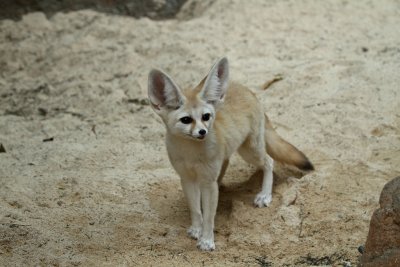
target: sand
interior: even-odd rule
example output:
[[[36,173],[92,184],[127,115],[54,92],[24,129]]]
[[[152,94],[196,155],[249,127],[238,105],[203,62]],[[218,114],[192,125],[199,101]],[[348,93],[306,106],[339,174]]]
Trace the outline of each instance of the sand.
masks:
[[[332,266],[356,266],[359,255],[357,248],[365,242],[371,214],[378,205],[378,197],[384,184],[400,174],[400,27],[400,5],[398,1],[258,1],[220,0],[209,6],[188,4],[176,20],[154,21],[145,18],[137,19],[85,10],[57,14],[50,18],[41,13],[27,14],[19,21],[4,20],[0,22],[0,141],[7,153],[0,153],[0,266],[293,266],[327,265]],[[230,60],[231,78],[256,90],[279,74],[284,78],[258,95],[279,133],[306,153],[315,165],[316,172],[301,173],[282,165],[276,164],[273,201],[271,208],[253,208],[252,202],[261,182],[261,174],[235,156],[225,176],[216,219],[216,252],[200,252],[186,235],[190,215],[178,179],[167,158],[164,142],[164,125],[146,103],[147,75],[152,66],[164,69],[182,86],[194,85],[204,77],[214,60],[225,55]]]

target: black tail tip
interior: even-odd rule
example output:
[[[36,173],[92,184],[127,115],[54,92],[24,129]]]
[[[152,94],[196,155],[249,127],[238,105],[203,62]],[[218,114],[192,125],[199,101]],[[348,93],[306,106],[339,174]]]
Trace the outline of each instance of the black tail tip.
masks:
[[[315,169],[312,163],[308,160],[304,162],[300,167],[301,170],[306,171],[311,171],[315,170]]]

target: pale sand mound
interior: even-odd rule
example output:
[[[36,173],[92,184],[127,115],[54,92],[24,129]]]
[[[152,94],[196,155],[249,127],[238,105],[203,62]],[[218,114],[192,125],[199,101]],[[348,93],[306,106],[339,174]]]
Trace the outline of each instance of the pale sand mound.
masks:
[[[8,152],[0,154],[0,264],[6,266],[47,265],[119,266],[123,265],[164,266],[212,265],[253,266],[271,263],[275,266],[340,265],[358,262],[357,247],[365,242],[371,213],[377,207],[379,194],[384,183],[400,173],[400,90],[400,21],[398,1],[255,1],[251,2],[220,0],[200,14],[187,12],[182,17],[195,16],[190,20],[155,21],[108,15],[87,11],[58,14],[48,20],[40,13],[26,15],[21,22],[0,21],[0,141]],[[164,68],[181,85],[195,85],[207,72],[213,61],[224,54],[229,58],[234,79],[256,89],[279,73],[285,78],[274,84],[261,98],[279,133],[306,153],[313,162],[317,170],[298,179],[301,175],[276,165],[276,180],[272,206],[264,209],[253,208],[252,201],[259,188],[261,175],[235,156],[227,172],[216,221],[216,252],[200,253],[186,234],[190,216],[177,177],[167,159],[164,143],[164,126],[145,102],[148,70],[152,67]],[[54,137],[54,141],[42,142],[48,137]]]

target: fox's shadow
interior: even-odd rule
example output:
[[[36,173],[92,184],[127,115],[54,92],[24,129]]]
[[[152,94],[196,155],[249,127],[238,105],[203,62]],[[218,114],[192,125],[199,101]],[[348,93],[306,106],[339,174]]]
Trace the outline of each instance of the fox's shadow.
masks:
[[[190,216],[189,209],[178,179],[155,183],[149,193],[150,206],[158,215],[160,222],[167,224],[173,227],[180,226],[186,229],[190,224]],[[250,208],[254,208],[253,203],[254,198],[261,188],[263,175],[262,171],[255,171],[248,179],[239,182],[235,182],[230,179],[223,180],[220,186],[218,206],[216,217],[217,224],[222,221],[229,220],[231,215],[234,201],[239,201]],[[301,178],[305,173],[284,166],[276,165],[274,172],[274,188],[286,183],[289,177]],[[280,205],[281,197],[273,192],[273,198],[271,206],[267,209],[275,209]]]
[[[217,213],[217,217],[219,215],[229,217],[232,210],[232,205],[233,201],[240,201],[250,208],[253,206],[253,201],[256,195],[261,189],[262,182],[263,178],[263,172],[260,170],[256,170],[250,177],[250,178],[242,182],[235,182],[225,185],[223,181],[220,186],[219,201]],[[289,177],[293,177],[299,179],[303,177],[305,173],[293,168],[281,165],[276,165],[273,174],[274,179],[273,184],[273,200],[271,206],[272,208],[279,205],[280,199],[279,195],[275,194],[274,189],[282,184],[287,182]]]

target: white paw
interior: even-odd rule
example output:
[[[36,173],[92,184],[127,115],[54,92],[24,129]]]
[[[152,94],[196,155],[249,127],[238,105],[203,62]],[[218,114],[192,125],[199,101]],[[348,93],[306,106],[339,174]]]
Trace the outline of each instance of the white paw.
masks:
[[[213,239],[204,239],[202,238],[198,241],[197,246],[198,248],[203,251],[211,251],[215,250],[215,245]]]
[[[254,201],[254,205],[257,207],[261,207],[260,208],[265,206],[269,206],[272,200],[272,195],[268,194],[258,193]]]
[[[192,226],[187,230],[187,234],[192,238],[196,240],[198,240],[200,238],[201,232],[201,228],[197,228],[197,227]]]

